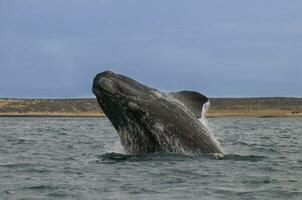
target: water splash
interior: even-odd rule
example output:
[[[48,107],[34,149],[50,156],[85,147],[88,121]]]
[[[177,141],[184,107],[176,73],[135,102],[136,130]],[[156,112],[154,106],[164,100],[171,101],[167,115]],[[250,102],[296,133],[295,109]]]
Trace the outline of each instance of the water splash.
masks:
[[[210,101],[207,101],[204,105],[203,103],[202,114],[201,112],[202,116],[201,114],[202,118],[202,119],[206,119],[206,114],[210,106]]]
[[[106,152],[109,153],[125,154],[126,154],[126,153],[122,144],[121,143],[120,139],[118,139],[120,138],[116,139],[113,141],[109,143],[106,144],[108,145],[105,145]]]
[[[202,117],[198,119],[200,120],[199,121],[205,126],[208,131],[210,136],[214,142],[216,144],[223,154],[225,154],[225,151],[224,150],[218,141],[215,137],[213,132],[209,125],[208,124],[206,117],[207,112],[210,106],[210,101],[207,101],[203,106],[201,114]]]

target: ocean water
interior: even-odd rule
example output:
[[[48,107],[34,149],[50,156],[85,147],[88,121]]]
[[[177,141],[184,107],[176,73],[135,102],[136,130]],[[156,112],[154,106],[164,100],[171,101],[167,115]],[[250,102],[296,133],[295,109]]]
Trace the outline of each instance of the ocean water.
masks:
[[[298,199],[302,199],[302,119],[284,118],[226,118],[208,119],[208,123],[216,137],[227,152],[225,156],[217,155],[194,154],[184,153],[156,153],[132,156],[124,155],[117,135],[107,118],[0,118],[0,199],[164,199]]]

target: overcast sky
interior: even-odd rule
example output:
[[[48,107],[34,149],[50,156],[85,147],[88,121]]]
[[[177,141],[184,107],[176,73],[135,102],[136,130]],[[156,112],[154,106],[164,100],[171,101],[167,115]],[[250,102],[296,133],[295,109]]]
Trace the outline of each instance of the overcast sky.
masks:
[[[248,1],[238,0],[181,0],[45,0],[0,0],[0,97],[72,98],[77,97],[92,97],[91,87],[93,78],[96,73],[109,69],[132,77],[148,85],[165,91],[188,90],[196,90],[210,97],[286,96],[302,97],[302,0],[252,0]]]

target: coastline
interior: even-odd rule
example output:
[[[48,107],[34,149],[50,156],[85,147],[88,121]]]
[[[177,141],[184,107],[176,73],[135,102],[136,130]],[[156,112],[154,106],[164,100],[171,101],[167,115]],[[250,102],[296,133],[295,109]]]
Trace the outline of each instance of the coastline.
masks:
[[[104,113],[56,113],[38,112],[33,112],[31,113],[0,113],[0,117],[106,117]]]
[[[283,118],[281,117],[288,118],[302,118],[302,114],[292,114],[289,112],[272,112],[266,111],[264,112],[251,112],[247,113],[239,112],[210,112],[206,114],[207,119],[208,118],[242,118],[240,117],[249,118]],[[99,112],[100,113],[58,113],[38,112],[33,112],[29,113],[0,113],[0,117],[86,117],[90,118],[95,117],[105,117],[107,116],[103,113]]]
[[[261,97],[259,98],[210,98],[211,105],[206,115],[207,118],[232,117],[251,117],[262,118],[277,117],[298,118],[302,118],[302,98],[276,97]],[[22,99],[0,98],[0,117],[105,117],[105,115],[99,107],[96,99],[89,98],[85,99]]]

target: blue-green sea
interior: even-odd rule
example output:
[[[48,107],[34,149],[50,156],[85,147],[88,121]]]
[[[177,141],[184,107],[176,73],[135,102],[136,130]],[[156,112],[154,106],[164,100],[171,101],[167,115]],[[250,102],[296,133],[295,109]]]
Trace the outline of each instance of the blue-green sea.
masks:
[[[0,199],[124,199],[224,199],[293,199],[302,200],[302,118],[218,118],[208,119],[208,125],[225,150],[227,155],[215,155],[180,153],[156,153],[141,155],[125,155],[121,146],[116,132],[111,125],[107,118],[50,118],[12,117],[8,118],[2,117],[0,121]]]

